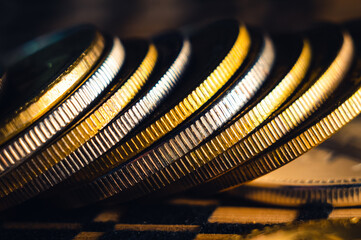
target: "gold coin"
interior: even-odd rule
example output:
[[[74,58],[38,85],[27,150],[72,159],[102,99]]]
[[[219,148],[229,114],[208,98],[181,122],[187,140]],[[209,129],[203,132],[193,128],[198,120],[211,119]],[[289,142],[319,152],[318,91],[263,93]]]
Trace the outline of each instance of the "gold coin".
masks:
[[[134,136],[120,144],[115,148],[101,156],[95,161],[90,163],[85,167],[75,174],[75,178],[80,181],[86,181],[94,178],[114,168],[130,159],[151,145],[156,141],[160,139],[183,122],[210,100],[232,77],[241,66],[249,51],[250,45],[250,37],[246,28],[244,25],[239,26],[238,22],[234,21],[229,22],[225,20],[224,24],[216,23],[217,30],[221,32],[214,31],[213,26],[208,27],[215,32],[216,35],[224,31],[223,27],[227,27],[231,24],[233,31],[228,31],[229,36],[236,35],[233,45],[227,54],[209,76],[186,97],[170,110],[162,116]],[[222,45],[217,43],[219,47]],[[191,78],[194,76],[187,76]],[[198,47],[197,44],[194,48]]]
[[[38,151],[49,142],[57,134],[65,130],[71,124],[73,120],[85,113],[89,106],[92,106],[97,99],[104,91],[108,87],[118,80],[115,77],[124,62],[125,54],[123,47],[118,38],[110,39],[107,38],[106,45],[103,56],[95,68],[91,72],[87,78],[85,78],[78,88],[71,93],[59,104],[44,114],[44,116],[12,139],[0,146],[0,175],[4,174],[18,165],[27,159],[33,154]]]
[[[216,136],[203,144],[195,150],[178,161],[167,169],[152,177],[152,183],[151,187],[147,185],[148,189],[164,188],[164,186],[170,186],[162,192],[177,191],[184,190],[196,185],[212,185],[212,187],[205,188],[204,192],[209,192],[213,189],[212,180],[234,168],[255,156],[282,137],[298,126],[319,107],[330,96],[346,74],[353,58],[353,43],[350,35],[346,32],[342,34],[337,28],[330,30],[325,29],[324,32],[319,32],[314,36],[310,36],[311,45],[315,53],[314,56],[320,57],[319,52],[328,53],[332,50],[336,52],[332,57],[329,55],[324,57],[323,68],[320,67],[319,62],[315,67],[317,74],[311,73],[308,79],[308,84],[301,86],[301,90],[296,91],[294,96],[280,108],[276,112],[271,112],[272,116],[263,123],[261,121],[265,108],[255,108],[246,114],[236,122]],[[330,42],[327,47],[321,40],[332,39],[327,36],[333,36],[334,42]],[[256,128],[249,128],[259,121],[260,126],[253,131]],[[321,47],[322,51],[317,50],[316,46]],[[175,172],[178,173],[176,177],[171,174]],[[166,181],[173,182],[173,184],[167,183]],[[320,44],[316,45],[315,40]]]
[[[361,79],[358,74],[361,68],[361,62],[359,58],[357,66],[350,78],[346,78],[351,82],[345,82],[334,95],[330,100],[326,102],[325,106],[316,116],[294,132],[289,135],[281,142],[271,147],[273,148],[254,159],[243,164],[222,176],[209,183],[205,188],[211,188],[215,190],[227,190],[248,181],[252,180],[283,166],[326,140],[357,116],[361,111]],[[352,193],[353,198],[358,196]],[[345,188],[339,192],[345,192]]]
[[[83,80],[96,64],[102,54],[104,47],[104,37],[93,27],[86,26],[72,29],[42,37],[26,44],[11,55],[7,61],[11,63],[7,67],[7,83],[2,102],[0,106],[2,113],[2,118],[0,121],[0,144],[4,143],[29,126],[37,120],[58,103],[78,85]]]
[[[287,136],[293,131],[302,127],[305,122],[310,119],[314,119],[314,117],[310,118],[311,114],[316,112],[320,107],[320,111],[329,104],[327,99],[331,96],[331,100],[336,88],[336,92],[347,83],[348,79],[343,77],[347,74],[353,58],[353,53],[354,49],[352,37],[346,32],[343,32],[343,38],[342,45],[337,55],[324,73],[319,77],[317,81],[298,98],[280,113],[275,116],[260,128],[242,140],[234,146],[214,156],[210,163],[203,166],[195,171],[196,176],[204,176],[201,188],[208,189],[220,189],[216,186],[218,181],[223,181],[223,177],[228,178],[234,174],[228,174],[233,171],[236,172],[239,166],[241,166],[246,162],[253,162],[257,156],[271,147],[279,143],[283,136]],[[227,169],[222,172],[218,169]],[[226,173],[227,176],[220,176]],[[338,84],[343,80],[342,84]]]
[[[134,197],[134,192],[129,193],[128,189],[138,190],[136,195],[142,195],[146,193],[151,192],[164,186],[170,184],[177,178],[178,174],[185,174],[190,163],[180,163],[182,168],[180,171],[175,171],[171,165],[177,165],[180,160],[176,158],[175,159],[163,157],[167,155],[166,151],[158,154],[159,158],[169,162],[166,166],[148,177],[133,177],[132,172],[137,169],[137,163],[135,160],[133,164],[127,164],[124,168],[101,177],[81,188],[77,188],[72,192],[74,199],[69,200],[74,203],[79,204],[103,199],[124,191],[120,198],[129,198]],[[275,61],[275,71],[270,77],[268,86],[265,92],[261,91],[255,103],[242,112],[231,121],[231,123],[237,123],[242,117],[247,116],[246,112],[256,111],[262,107],[267,107],[268,111],[263,114],[265,120],[282,102],[286,100],[302,81],[307,71],[311,61],[311,49],[308,40],[302,41],[296,38],[293,43],[291,49],[297,49],[290,53],[287,47],[282,49],[281,46],[287,46],[287,44],[278,44],[278,50],[283,50],[276,53],[284,54],[290,58],[279,59]],[[163,175],[162,182],[154,182],[154,176],[161,178]],[[138,165],[140,166],[152,164],[145,162]],[[294,66],[288,62],[291,58],[294,62]],[[167,176],[163,174],[167,171]]]
[[[123,67],[129,74],[125,75],[125,79],[119,79],[119,84],[111,91],[104,98],[97,106],[78,122],[46,148],[11,171],[0,177],[0,200],[12,192],[23,187],[29,182],[38,177],[42,177],[44,172],[60,161],[71,153],[93,136],[110,122],[136,95],[147,81],[155,66],[158,57],[158,53],[154,45],[150,44],[149,46],[146,45],[143,53],[134,54],[131,65]],[[51,179],[46,179],[46,185],[36,187],[32,186],[26,190],[29,192],[18,197],[16,201],[22,201],[52,186]],[[144,43],[135,44],[135,48],[141,48]],[[134,72],[133,69],[130,73],[128,68],[137,68]],[[15,203],[15,200],[10,203]],[[5,205],[0,206],[5,208]]]

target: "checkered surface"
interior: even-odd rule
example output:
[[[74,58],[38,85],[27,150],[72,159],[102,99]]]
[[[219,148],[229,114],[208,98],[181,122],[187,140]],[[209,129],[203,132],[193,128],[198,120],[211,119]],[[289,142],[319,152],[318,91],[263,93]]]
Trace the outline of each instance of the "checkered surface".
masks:
[[[310,205],[299,208],[281,208],[257,205],[224,195],[220,195],[212,198],[201,198],[181,197],[151,202],[140,202],[116,206],[92,206],[80,209],[61,209],[41,203],[29,203],[1,213],[0,239],[48,239],[82,239],[86,240],[105,239],[194,239],[198,240],[219,239],[241,239],[255,229],[261,229],[267,226],[287,223],[300,220],[305,221],[313,219],[329,219],[361,217],[361,208],[333,209],[329,206],[321,205]]]

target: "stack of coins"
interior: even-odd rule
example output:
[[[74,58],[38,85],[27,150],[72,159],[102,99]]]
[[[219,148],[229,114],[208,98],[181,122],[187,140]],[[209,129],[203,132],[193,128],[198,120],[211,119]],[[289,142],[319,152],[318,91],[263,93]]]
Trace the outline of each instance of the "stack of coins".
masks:
[[[350,124],[351,129],[337,135],[312,151],[308,151],[325,141],[361,112],[361,30],[359,22],[340,25],[326,24],[303,32],[273,35],[261,32],[234,20],[222,20],[207,25],[170,31],[147,39],[121,39],[104,33],[90,25],[83,25],[35,39],[2,57],[0,73],[0,106],[2,113],[0,120],[0,211],[40,195],[49,200],[75,207],[102,201],[109,203],[119,203],[142,197],[159,197],[188,190],[194,194],[206,194],[233,189],[230,194],[253,201],[289,206],[294,206],[314,202],[333,204],[337,206],[361,205],[358,148],[358,122]]]

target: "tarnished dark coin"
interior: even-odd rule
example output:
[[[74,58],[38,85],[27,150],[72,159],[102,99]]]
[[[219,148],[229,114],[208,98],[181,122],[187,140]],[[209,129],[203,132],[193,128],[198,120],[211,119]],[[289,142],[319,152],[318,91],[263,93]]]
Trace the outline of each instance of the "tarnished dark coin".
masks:
[[[0,104],[1,117],[0,118],[0,144],[2,144],[29,126],[57,104],[81,82],[93,68],[98,61],[104,49],[104,37],[92,26],[82,26],[41,37],[30,42],[4,57],[3,61],[7,70],[7,83],[4,92],[3,100]]]

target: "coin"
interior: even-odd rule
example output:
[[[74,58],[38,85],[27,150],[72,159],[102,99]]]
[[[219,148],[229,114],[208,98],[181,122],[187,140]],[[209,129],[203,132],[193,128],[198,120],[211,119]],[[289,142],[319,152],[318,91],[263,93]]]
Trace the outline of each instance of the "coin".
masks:
[[[311,45],[315,54],[314,64],[306,83],[302,85],[288,101],[280,108],[276,110],[266,122],[262,123],[255,131],[251,132],[255,128],[245,131],[257,121],[257,116],[262,116],[262,107],[261,111],[255,108],[256,114],[251,111],[242,118],[234,123],[230,127],[223,129],[220,133],[201,145],[191,153],[180,159],[177,165],[171,166],[168,170],[152,178],[153,189],[159,186],[164,189],[159,192],[166,193],[183,190],[198,185],[207,185],[203,191],[203,187],[198,188],[194,191],[206,192],[213,192],[213,189],[220,189],[213,186],[212,182],[213,178],[223,174],[244,161],[259,153],[261,148],[265,147],[272,142],[294,128],[319,107],[326,97],[330,95],[346,74],[352,58],[353,44],[349,34],[341,34],[337,28],[324,28],[321,30],[316,31],[315,35],[310,35]],[[173,179],[169,176],[176,171],[179,177],[172,177],[176,179],[172,184],[164,184],[164,179]],[[280,128],[280,130],[262,132],[261,136],[253,137],[255,134],[268,127],[275,128]],[[284,118],[279,121],[274,121],[278,119],[280,114],[284,114]],[[256,142],[249,145],[248,138]],[[327,39],[329,45],[325,45],[323,41]],[[245,141],[247,145],[245,149],[242,145]],[[259,142],[266,137],[266,142]],[[294,118],[290,120],[289,113]],[[328,87],[320,87],[323,84]],[[315,98],[312,96],[318,96],[321,98]],[[332,49],[334,54],[330,54]],[[290,111],[293,107],[295,111]],[[170,185],[165,188],[164,185]],[[143,189],[147,189],[144,185]],[[320,55],[323,53],[327,55]],[[312,105],[316,103],[319,105]],[[235,156],[232,158],[228,156]]]
[[[92,137],[81,146],[62,159],[58,164],[54,164],[51,169],[44,173],[44,177],[56,175],[58,165],[73,166],[78,166],[71,171],[66,170],[64,174],[56,181],[60,182],[78,170],[83,166],[94,160],[106,151],[110,149],[134,129],[156,109],[163,104],[163,101],[173,92],[175,87],[179,84],[180,80],[187,68],[191,54],[191,46],[189,40],[184,38],[180,33],[172,33],[163,35],[154,40],[160,55],[160,59],[153,74],[145,87],[145,91],[131,103],[103,129],[98,133]]]
[[[358,76],[361,68],[361,63],[358,52],[356,55],[358,57],[353,69],[343,83],[325,103],[321,109],[313,115],[315,116],[309,119],[297,129],[289,133],[286,137],[259,156],[243,164],[224,175],[216,179],[202,188],[206,189],[223,190],[235,187],[247,181],[250,181],[282,166],[296,158],[324,141],[331,136],[360,113],[359,107],[361,90],[361,78]],[[361,35],[359,30],[352,29],[352,35],[355,39],[355,43],[359,41]]]
[[[275,55],[272,42],[268,37],[264,37],[255,33],[250,36],[252,36],[252,45],[248,59],[247,67],[240,69],[242,71],[237,71],[236,76],[231,84],[227,84],[227,86],[215,100],[201,108],[197,113],[197,115],[185,121],[176,129],[172,131],[170,135],[163,138],[161,142],[153,146],[139,157],[134,159],[130,163],[121,166],[122,169],[130,168],[133,163],[147,165],[147,168],[142,168],[141,175],[148,178],[153,173],[164,167],[174,159],[185,154],[195,147],[204,139],[223,125],[242,109],[264,83],[273,65]],[[157,157],[162,155],[162,158]]]
[[[311,43],[315,52],[315,56],[322,59],[321,52],[329,54],[331,50],[338,52],[331,58],[331,54],[325,58],[328,64],[324,65],[315,64],[310,74],[310,78],[315,80],[311,85],[296,92],[295,96],[284,106],[278,110],[261,126],[249,135],[242,139],[234,145],[223,150],[214,151],[210,150],[204,158],[209,159],[206,164],[202,164],[192,173],[186,176],[187,180],[181,180],[181,182],[188,181],[188,184],[183,183],[184,186],[193,186],[197,184],[207,185],[206,189],[212,188],[212,181],[217,181],[217,177],[230,171],[236,168],[245,162],[250,161],[258,155],[279,141],[284,136],[288,135],[292,130],[300,127],[302,123],[306,121],[333,93],[342,81],[341,88],[346,80],[344,77],[348,72],[353,56],[354,47],[353,42],[350,36],[347,32],[341,33],[335,28],[323,29],[323,31],[317,31],[315,35],[310,36]],[[235,136],[229,134],[223,138],[229,140],[221,142],[226,146],[230,146],[229,142],[235,142]],[[207,149],[212,149],[217,142],[217,138],[209,141],[206,145]],[[339,41],[343,44],[337,49],[334,48],[339,44],[333,45]],[[190,178],[196,179],[195,183],[190,184]],[[323,41],[327,39],[329,44],[327,47]],[[332,37],[336,41],[331,44]],[[323,65],[323,69],[319,67]],[[318,71],[316,75],[314,71]],[[251,116],[250,120],[254,119]],[[214,189],[219,189],[215,186]]]
[[[162,53],[160,64],[158,64],[157,73],[153,74],[149,84],[146,87],[147,91],[145,91],[132,102],[129,108],[122,109],[118,107],[117,113],[114,109],[114,104],[109,106],[113,109],[103,121],[102,124],[114,121],[100,132],[95,130],[93,126],[89,125],[81,126],[85,130],[93,127],[92,132],[80,131],[82,133],[86,132],[88,135],[81,135],[82,141],[79,145],[74,146],[74,144],[60,155],[56,156],[55,160],[46,171],[37,169],[34,171],[44,171],[40,174],[40,178],[29,179],[27,186],[22,186],[24,191],[33,191],[25,188],[28,187],[32,188],[32,184],[43,184],[43,189],[38,192],[48,189],[53,184],[60,182],[72,173],[66,171],[59,175],[57,162],[63,165],[71,161],[74,161],[74,157],[82,157],[83,149],[87,150],[89,146],[96,150],[110,148],[111,144],[115,144],[114,138],[121,138],[127,133],[123,130],[129,130],[133,128],[155,109],[172,90],[177,83],[186,68],[190,52],[190,43],[179,34],[174,34],[171,36],[167,35],[167,41],[161,40],[155,40]],[[148,77],[153,70],[156,58],[154,46],[151,46],[147,56],[139,68],[130,79],[129,85],[124,88],[123,91],[118,92],[116,97],[112,96],[118,105],[119,99],[125,98],[122,95],[129,95],[132,86],[135,85],[132,81]],[[72,167],[74,172],[84,165],[81,161],[88,160],[88,158],[79,159],[75,164],[76,168]],[[65,147],[63,143],[66,140],[66,135],[53,149]],[[49,182],[47,175],[55,174],[51,177],[53,182]],[[77,133],[80,128],[76,127],[71,131]],[[36,158],[32,161],[43,161],[41,158]],[[26,170],[31,169],[32,165],[28,164]],[[97,142],[99,138],[106,141],[102,142]],[[85,147],[81,147],[81,143],[86,143]],[[91,154],[97,154],[93,149]],[[107,110],[102,107],[101,111]],[[100,113],[104,116],[104,112]],[[139,116],[138,120],[135,116]],[[85,122],[83,125],[89,123]]]
[[[7,83],[3,98],[4,99],[0,104],[1,117],[0,122],[0,144],[4,143],[29,126],[47,112],[58,103],[82,81],[92,69],[99,59],[104,49],[104,37],[92,26],[81,26],[44,36],[34,40],[24,45],[6,57]]]
[[[108,39],[106,46],[107,50],[99,63],[95,68],[78,88],[66,97],[64,101],[49,111],[40,119],[9,141],[0,146],[0,172],[3,174],[12,169],[48,143],[54,136],[65,129],[70,123],[84,112],[103,92],[113,81],[115,76],[119,71],[124,61],[125,54],[123,46],[117,38],[113,39]]]
[[[81,181],[86,181],[106,172],[130,159],[170,132],[198,111],[210,100],[218,95],[220,90],[232,81],[232,77],[241,66],[249,51],[250,45],[250,38],[247,30],[245,26],[240,24],[236,21],[224,21],[208,26],[203,30],[190,37],[192,45],[195,51],[193,55],[196,59],[200,57],[199,53],[202,52],[202,61],[198,61],[191,67],[193,68],[184,79],[179,89],[179,97],[173,99],[174,104],[165,105],[164,114],[155,115],[156,120],[151,119],[150,124],[140,130],[135,134],[122,142],[118,143],[116,147],[101,156],[95,161],[85,167],[74,176]],[[204,40],[209,38],[209,34],[214,40],[207,45]],[[211,56],[204,53],[210,49],[212,49],[217,52],[209,52]],[[217,60],[209,64],[210,57]],[[186,91],[185,84],[186,81],[189,88]],[[206,63],[211,66],[200,67]],[[192,81],[191,85],[188,83]]]
[[[98,116],[108,116],[103,113],[116,115],[116,112],[105,110],[117,108],[119,112],[128,104],[137,93],[142,85],[147,81],[156,63],[158,56],[157,50],[154,45],[149,44],[145,41],[133,40],[135,41],[124,41],[127,54],[131,54],[133,58],[126,58],[124,65],[118,76],[119,81],[103,98],[98,104],[69,129],[52,142],[49,146],[42,151],[26,161],[13,170],[0,177],[1,181],[0,186],[0,194],[2,198],[16,189],[21,187],[36,176],[41,176],[43,172],[47,170],[51,164],[50,160],[59,161],[69,152],[70,153],[77,146],[69,143],[72,139],[68,136],[75,138],[78,144],[85,138],[78,133],[83,133],[92,134],[96,133],[98,129],[107,124],[113,118],[101,118]],[[36,195],[40,191],[39,187],[30,187],[31,194],[19,196],[17,202],[24,198],[28,198],[32,195]],[[36,161],[40,162],[42,164],[36,164]],[[63,148],[68,146],[68,150]],[[47,185],[45,187],[49,188],[51,186]]]
[[[306,73],[311,60],[311,56],[310,47],[306,39],[303,44],[301,40],[297,38],[289,39],[289,45],[283,43],[278,41],[277,48],[277,55],[284,56],[277,59],[274,67],[274,71],[263,86],[262,90],[255,97],[251,103],[246,109],[241,111],[231,122],[233,123],[242,116],[244,112],[261,105],[269,106],[268,114],[271,114],[292,92],[302,80]],[[74,192],[74,199],[79,199],[76,204],[103,199],[124,191],[128,193],[121,194],[121,199],[133,196],[134,192],[130,193],[125,190],[134,188],[140,191],[136,195],[142,195],[155,190],[164,184],[170,184],[184,169],[175,173],[167,178],[162,178],[163,182],[160,184],[154,183],[152,173],[151,177],[142,177],[132,178],[132,170],[137,169],[137,162],[134,164],[129,164],[128,169],[121,169],[104,176],[89,184],[83,187],[82,191],[78,187]],[[170,167],[164,164],[166,161],[173,160],[168,164],[171,166],[177,164],[178,158],[170,158],[162,152],[159,156],[159,159],[164,159],[161,165],[165,165],[163,171]],[[141,169],[145,169],[144,164],[150,169],[151,163],[146,162],[138,165]],[[256,68],[248,70],[251,74],[254,70],[259,70]],[[270,99],[277,99],[268,105]],[[163,174],[158,170],[153,172],[157,174]],[[286,75],[290,69],[290,74]],[[265,67],[262,63],[260,66]],[[187,162],[186,164],[182,166],[187,166]]]
[[[330,204],[335,207],[347,207],[361,205],[361,197],[360,156],[361,148],[351,143],[356,142],[360,143],[361,137],[350,132],[358,133],[361,126],[361,119],[355,119],[334,136],[330,139],[284,166],[274,171],[231,191],[230,194],[254,201],[275,205],[290,206],[297,206],[312,203],[325,203]]]

